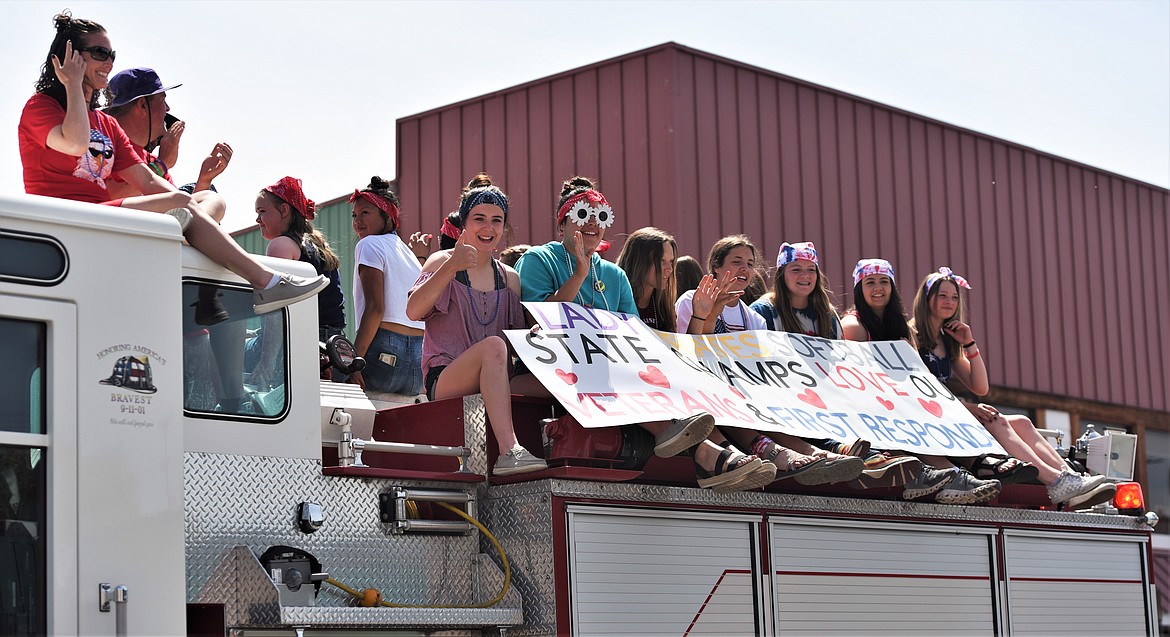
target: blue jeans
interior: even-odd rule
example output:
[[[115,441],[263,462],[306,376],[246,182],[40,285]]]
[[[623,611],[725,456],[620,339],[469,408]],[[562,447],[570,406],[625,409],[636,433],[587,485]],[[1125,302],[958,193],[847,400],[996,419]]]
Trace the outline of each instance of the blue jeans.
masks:
[[[421,347],[423,340],[421,336],[407,336],[379,328],[366,353],[366,367],[362,372],[367,388],[376,391],[412,395],[417,395],[422,389]]]

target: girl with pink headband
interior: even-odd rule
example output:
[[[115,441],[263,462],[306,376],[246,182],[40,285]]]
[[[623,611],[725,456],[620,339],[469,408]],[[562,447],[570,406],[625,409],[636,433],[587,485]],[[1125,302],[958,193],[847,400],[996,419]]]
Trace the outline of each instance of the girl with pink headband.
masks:
[[[352,226],[359,239],[355,247],[355,274],[353,288],[357,326],[354,344],[357,354],[367,360],[365,369],[350,376],[350,380],[368,390],[417,396],[422,390],[421,356],[424,326],[422,322],[410,319],[406,312],[408,290],[421,271],[418,257],[398,235],[400,216],[397,197],[385,179],[374,176],[366,189],[356,190],[349,200],[352,207]]]
[[[1048,494],[1054,504],[1065,503],[1069,509],[1084,508],[1112,499],[1117,488],[1101,476],[1085,476],[1072,472],[1064,461],[1039,433],[1026,416],[1002,414],[993,405],[963,403],[1012,457],[1007,459],[990,456],[977,457],[972,469],[977,477],[993,477],[1003,481],[1019,481],[1021,474],[1036,478],[1048,487]],[[944,267],[924,277],[916,295],[912,327],[921,359],[944,386],[954,378],[976,396],[985,396],[990,390],[988,370],[971,328],[965,321],[961,289],[973,289],[966,279]]]
[[[841,320],[846,339],[856,341],[887,341],[900,340],[913,341],[896,284],[893,265],[884,259],[863,259],[858,262],[853,270],[854,290],[854,306]],[[998,480],[977,478],[941,456],[916,455],[922,466],[918,474],[903,484],[902,498],[912,500],[934,496],[935,501],[946,504],[979,504],[990,500],[999,494],[1001,486]]]

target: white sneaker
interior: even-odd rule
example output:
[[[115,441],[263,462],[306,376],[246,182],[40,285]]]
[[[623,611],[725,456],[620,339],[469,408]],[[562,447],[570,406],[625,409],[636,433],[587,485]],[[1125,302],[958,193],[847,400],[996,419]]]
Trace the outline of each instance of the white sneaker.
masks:
[[[278,284],[268,289],[254,290],[254,312],[258,315],[268,313],[314,296],[329,285],[329,279],[323,275],[310,279],[283,273],[281,273]]]
[[[1069,499],[1065,504],[1067,510],[1087,509],[1099,504],[1113,500],[1116,494],[1117,488],[1116,484],[1107,481],[1094,487],[1088,491],[1084,492]]]
[[[542,459],[534,456],[524,448],[517,446],[507,453],[500,456],[493,467],[493,474],[503,476],[542,470],[547,468],[546,462]]]
[[[184,207],[180,207],[169,210],[165,214],[171,216],[177,220],[183,233],[185,233],[192,220],[193,216],[190,210]]]
[[[1086,477],[1067,471],[1061,473],[1057,480],[1047,488],[1049,497],[1054,504],[1067,503],[1069,508],[1086,508],[1095,504],[1106,501],[1112,497],[1116,490],[1114,485],[1106,483],[1104,476]]]

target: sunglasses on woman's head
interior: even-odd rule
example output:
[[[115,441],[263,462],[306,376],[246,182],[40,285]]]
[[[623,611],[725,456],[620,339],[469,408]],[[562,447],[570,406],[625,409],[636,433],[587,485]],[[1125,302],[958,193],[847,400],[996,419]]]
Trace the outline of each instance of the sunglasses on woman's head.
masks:
[[[90,47],[78,48],[77,50],[89,53],[95,61],[102,62],[116,59],[116,51],[100,46],[92,46]]]

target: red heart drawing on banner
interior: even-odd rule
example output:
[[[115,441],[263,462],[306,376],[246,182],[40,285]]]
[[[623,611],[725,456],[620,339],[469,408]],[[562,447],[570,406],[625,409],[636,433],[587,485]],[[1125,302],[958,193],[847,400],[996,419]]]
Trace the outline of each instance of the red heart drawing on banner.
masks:
[[[736,388],[732,386],[729,386],[729,387],[731,391],[742,399],[746,398],[744,394],[742,393]]]
[[[574,373],[564,371],[560,369],[556,369],[555,372],[558,377],[566,383],[570,385],[575,384],[578,380],[578,376]]]
[[[811,389],[807,389],[796,397],[807,404],[823,409],[827,407],[819,395]]]
[[[651,364],[645,371],[637,373],[640,379],[649,384],[664,388],[669,389],[671,386],[668,380],[661,370]]]
[[[928,401],[919,397],[918,401],[924,409],[936,417],[941,417],[943,412],[941,405],[937,402],[932,400]]]
[[[887,400],[880,396],[876,397],[876,398],[879,403],[888,410],[894,410],[894,402]]]

